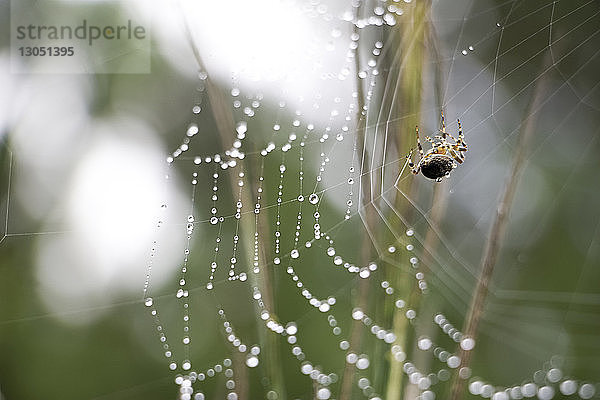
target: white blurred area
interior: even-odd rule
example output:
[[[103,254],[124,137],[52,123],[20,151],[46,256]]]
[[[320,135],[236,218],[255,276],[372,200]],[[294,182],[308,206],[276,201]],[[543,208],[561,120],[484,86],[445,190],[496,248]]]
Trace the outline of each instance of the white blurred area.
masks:
[[[342,109],[354,101],[352,94],[355,84],[354,79],[339,80],[338,76],[343,67],[353,67],[345,60],[349,50],[347,41],[353,26],[341,17],[350,7],[347,1],[335,1],[317,6],[314,2],[283,0],[266,1],[254,0],[233,0],[226,3],[212,0],[153,0],[142,3],[137,2],[129,3],[138,13],[151,14],[153,38],[163,56],[176,69],[187,75],[196,76],[199,71],[186,33],[189,29],[210,78],[214,79],[226,88],[240,88],[242,95],[260,93],[264,95],[265,101],[275,105],[283,99],[291,112],[298,111],[316,125],[326,125],[331,122],[330,109],[336,106]],[[336,97],[342,99],[341,104],[333,104]],[[319,102],[320,110],[312,106]]]
[[[141,298],[153,241],[160,241],[152,270],[151,284],[155,290],[170,280],[180,258],[185,231],[177,222],[185,220],[183,209],[189,206],[175,177],[166,183],[165,155],[170,151],[160,146],[157,133],[134,117],[111,113],[101,119],[91,118],[89,109],[94,93],[93,75],[3,74],[1,81],[8,81],[0,95],[2,125],[11,131],[10,145],[15,161],[12,178],[11,203],[18,204],[20,215],[9,215],[9,233],[33,242],[38,294],[52,314],[72,323],[85,323],[99,317],[122,299]],[[317,94],[319,104],[328,110],[327,102],[338,96],[351,103],[352,81],[342,82],[335,77],[324,78],[324,72],[339,71],[346,61],[347,41],[336,42],[331,36],[331,29],[349,30],[349,24],[339,19],[326,21],[322,13],[306,12],[301,3],[290,1],[267,2],[236,0],[230,2],[177,0],[122,1],[121,5],[151,20],[152,39],[158,46],[160,55],[185,75],[197,76],[198,68],[186,35],[185,22],[189,26],[211,77],[227,87],[234,85],[244,91],[262,93],[275,104],[282,99],[291,107],[286,112],[303,107],[302,114],[318,126],[332,123],[330,115],[312,107]],[[158,219],[167,221],[160,230],[156,228]],[[8,53],[1,62],[8,72]],[[333,16],[342,12],[327,10]]]
[[[11,197],[12,210],[9,214],[9,235],[32,242],[37,282],[33,286],[51,314],[72,323],[85,323],[111,311],[111,305],[126,299],[141,299],[153,240],[160,240],[161,250],[155,257],[152,272],[152,283],[155,290],[172,277],[180,253],[176,245],[182,241],[186,230],[176,223],[184,219],[180,212],[184,203],[175,179],[166,180],[165,148],[160,145],[157,132],[133,116],[120,115],[116,112],[95,120],[89,114],[91,80],[89,76],[23,75],[14,77],[10,115],[15,116],[9,143],[14,157]],[[163,227],[157,230],[158,220],[163,220]]]

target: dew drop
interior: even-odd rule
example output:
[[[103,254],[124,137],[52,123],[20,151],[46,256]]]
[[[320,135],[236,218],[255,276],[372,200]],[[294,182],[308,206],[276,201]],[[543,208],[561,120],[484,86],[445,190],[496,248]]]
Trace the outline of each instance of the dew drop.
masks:
[[[575,381],[571,380],[566,380],[561,383],[559,387],[562,394],[565,395],[570,395],[574,394],[577,390],[577,384]]]
[[[148,297],[145,301],[144,303],[146,307],[149,307],[153,305],[153,299],[150,297]]]
[[[249,354],[246,360],[246,365],[251,368],[258,366],[259,362],[258,356],[257,358],[256,355]]]
[[[316,194],[314,193],[309,196],[309,202],[312,204],[317,204],[319,200],[319,196]]]
[[[325,400],[330,398],[331,394],[331,392],[329,388],[325,387],[321,388],[317,391],[317,399],[321,400]]]
[[[525,383],[521,388],[521,389],[523,396],[528,397],[533,397],[536,393],[537,389],[537,385],[533,383]]]
[[[497,392],[492,395],[492,400],[509,400],[509,397],[507,393],[505,392]]]
[[[293,249],[295,250],[292,250],[290,256],[295,259],[297,259],[299,257],[299,253],[297,249]]]
[[[538,399],[543,400],[549,400],[553,398],[555,393],[555,389],[549,386],[544,386],[538,389]],[[508,397],[505,399],[508,400]]]
[[[361,356],[361,357],[357,359],[356,363],[356,367],[361,370],[367,369],[369,367],[370,363],[368,358],[364,355]]]
[[[308,362],[306,362],[301,365],[301,373],[305,375],[309,375],[313,370],[313,365]]]
[[[356,363],[358,356],[354,353],[349,353],[348,355],[347,353],[346,359],[347,363],[352,364]]]
[[[579,396],[583,399],[588,399],[592,398],[595,394],[595,388],[592,384],[586,383],[580,387],[579,392]]]
[[[460,365],[461,359],[457,356],[450,356],[447,361],[447,365],[451,368],[456,368]]]
[[[424,337],[419,339],[418,344],[419,349],[424,350],[428,350],[430,349],[432,345],[432,341],[428,338],[426,337]]]
[[[463,350],[468,351],[473,349],[475,345],[475,341],[474,339],[469,337],[466,337],[462,339],[460,343],[460,346]]]

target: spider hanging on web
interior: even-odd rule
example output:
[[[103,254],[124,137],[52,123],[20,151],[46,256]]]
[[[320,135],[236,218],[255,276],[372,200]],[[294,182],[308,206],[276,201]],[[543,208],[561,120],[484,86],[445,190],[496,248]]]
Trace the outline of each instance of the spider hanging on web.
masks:
[[[467,145],[464,141],[464,137],[459,119],[457,119],[458,125],[458,139],[455,139],[451,134],[446,132],[444,114],[442,110],[441,115],[441,122],[442,128],[439,135],[434,136],[434,138],[426,137],[425,140],[431,143],[431,148],[425,153],[420,142],[418,125],[416,131],[417,144],[420,158],[416,166],[411,157],[414,147],[407,156],[408,164],[413,174],[417,175],[420,171],[426,178],[433,179],[439,182],[443,177],[447,177],[453,169],[457,167],[457,163],[462,163],[465,158],[465,153],[468,149]],[[448,142],[448,137],[454,142],[455,143]]]

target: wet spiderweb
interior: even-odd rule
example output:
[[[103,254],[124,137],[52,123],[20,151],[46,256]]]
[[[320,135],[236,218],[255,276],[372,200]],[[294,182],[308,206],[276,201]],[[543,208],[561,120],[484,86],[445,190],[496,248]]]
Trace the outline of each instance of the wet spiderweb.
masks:
[[[354,398],[385,398],[391,389],[394,367],[404,376],[403,396],[425,400],[447,398],[454,374],[467,381],[468,396],[499,399],[541,398],[591,398],[597,395],[599,348],[598,234],[597,177],[591,169],[597,168],[599,92],[598,86],[600,9],[597,2],[505,2],[435,3],[429,16],[438,36],[436,49],[429,43],[424,79],[421,137],[434,136],[440,127],[440,106],[445,112],[448,132],[457,135],[456,118],[460,118],[469,149],[465,160],[440,184],[411,174],[394,126],[411,117],[393,100],[402,95],[393,76],[405,73],[403,53],[391,65],[384,60],[397,54],[390,36],[396,25],[411,17],[412,2],[366,3],[357,18],[354,7],[333,11],[317,1],[301,5],[303,13],[329,28],[328,37],[315,39],[315,46],[343,49],[335,70],[319,71],[320,80],[345,89],[292,98],[282,89],[279,95],[244,88],[238,70],[232,73],[225,104],[234,122],[225,133],[213,117],[220,106],[210,96],[211,74],[200,70],[195,98],[190,99],[190,123],[168,160],[168,189],[175,176],[187,182],[189,213],[181,220],[160,219],[157,230],[185,229],[178,274],[171,287],[153,287],[154,257],[162,251],[160,239],[152,247],[144,290],[144,301],[181,399],[228,398],[340,398],[342,392]],[[535,138],[526,150],[526,161],[477,338],[465,336],[461,331],[479,275],[480,262],[526,117],[537,115]],[[538,109],[526,109],[537,82],[550,80]],[[474,353],[471,365],[461,367],[460,348]],[[411,147],[416,145],[413,131],[403,132]],[[368,292],[365,305],[359,305],[363,291]]]

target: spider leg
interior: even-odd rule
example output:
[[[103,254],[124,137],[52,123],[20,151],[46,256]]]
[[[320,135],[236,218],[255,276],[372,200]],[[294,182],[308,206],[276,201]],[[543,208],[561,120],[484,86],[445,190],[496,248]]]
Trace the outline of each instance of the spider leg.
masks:
[[[460,148],[456,146],[458,145],[451,145],[448,150],[448,152],[452,158],[460,164],[464,161],[465,157]]]
[[[416,175],[419,172],[420,168],[420,162],[415,168],[415,165],[412,160],[411,156],[414,150],[414,148],[412,148],[409,153],[410,154],[407,154],[406,158],[408,161],[408,165],[411,170],[412,173]]]
[[[419,153],[419,161],[415,167],[415,165],[412,160],[411,156],[414,149],[411,149],[410,153],[406,156],[409,162],[409,167],[410,167],[413,174],[418,174],[420,170],[421,159],[422,160],[424,156],[424,152],[421,143],[420,144],[419,131],[418,126],[416,126],[415,131],[417,140],[417,144]]]
[[[424,156],[424,152],[422,146],[420,142],[419,133],[419,129],[417,125],[415,131],[416,132],[416,136],[418,149],[421,160]],[[426,137],[429,139],[431,138]]]
[[[458,141],[456,141],[456,144],[461,147],[459,148],[463,148],[465,149],[460,151],[467,151],[468,149],[468,147],[464,140],[464,135],[462,131],[461,122],[460,124],[460,119],[457,119],[458,127],[458,133],[459,131],[458,137]]]
[[[446,132],[445,119],[443,109],[441,111],[441,121],[442,131],[441,129],[442,135],[442,139],[444,139],[445,141],[447,133]]]

